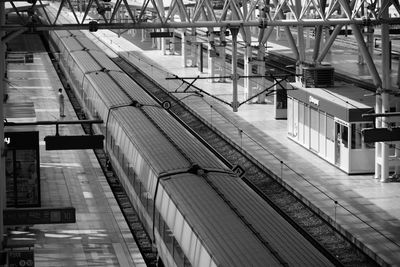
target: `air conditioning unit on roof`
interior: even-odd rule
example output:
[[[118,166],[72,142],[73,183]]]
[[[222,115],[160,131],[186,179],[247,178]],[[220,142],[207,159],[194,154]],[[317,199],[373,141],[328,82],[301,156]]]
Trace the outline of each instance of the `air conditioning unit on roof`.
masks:
[[[306,66],[302,68],[303,73],[302,74],[302,83],[304,87],[309,88],[316,88],[323,87],[321,88],[329,87],[333,87],[334,85],[334,68],[331,66]]]

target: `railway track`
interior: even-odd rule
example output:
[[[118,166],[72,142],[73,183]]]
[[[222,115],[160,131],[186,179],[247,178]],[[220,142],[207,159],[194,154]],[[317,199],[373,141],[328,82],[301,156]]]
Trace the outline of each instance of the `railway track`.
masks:
[[[314,212],[305,204],[286,189],[259,166],[235,147],[218,133],[211,129],[166,91],[159,86],[149,77],[133,66],[122,58],[113,58],[114,62],[119,65],[122,69],[150,94],[161,103],[165,101],[170,101],[172,105],[170,112],[196,133],[229,162],[231,166],[238,164],[244,168],[246,172],[246,182],[268,202],[277,210],[308,239],[338,266],[377,266],[377,264],[337,231],[326,221]]]

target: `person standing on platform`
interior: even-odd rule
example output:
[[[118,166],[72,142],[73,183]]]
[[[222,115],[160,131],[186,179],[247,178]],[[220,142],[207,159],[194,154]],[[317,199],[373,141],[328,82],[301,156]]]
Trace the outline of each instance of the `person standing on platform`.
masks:
[[[59,105],[60,117],[65,117],[64,110],[64,96],[62,90],[62,88],[59,88],[58,98],[59,100]]]

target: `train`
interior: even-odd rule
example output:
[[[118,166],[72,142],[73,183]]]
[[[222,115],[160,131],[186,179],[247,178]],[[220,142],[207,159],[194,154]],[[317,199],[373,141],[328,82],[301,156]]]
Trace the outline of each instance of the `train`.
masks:
[[[88,117],[104,120],[103,124],[94,126],[94,131],[105,136],[104,147],[113,168],[158,252],[158,266],[329,266],[334,265],[328,255],[317,249],[289,223],[285,220],[227,166],[221,158],[204,145],[201,139],[190,132],[142,88],[116,65],[99,47],[86,36],[91,32],[74,30],[60,30],[48,32],[50,47],[57,60],[60,70],[67,80],[69,86],[74,92]]]

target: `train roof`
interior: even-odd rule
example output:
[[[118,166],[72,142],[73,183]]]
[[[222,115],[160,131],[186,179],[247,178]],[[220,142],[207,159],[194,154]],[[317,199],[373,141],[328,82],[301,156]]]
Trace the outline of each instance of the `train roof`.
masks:
[[[100,99],[108,105],[106,106],[113,107],[111,106],[129,105],[132,101],[127,97],[125,93],[120,90],[118,86],[110,76],[108,72],[97,71],[99,72],[94,72],[86,74],[86,77],[91,80],[92,84],[96,85],[97,89],[97,93],[100,95]]]
[[[57,31],[53,31],[60,37],[68,37],[81,36],[85,36],[85,35],[82,31],[78,30],[55,30]]]
[[[89,50],[99,50],[98,46],[93,42],[87,38],[83,36],[70,36],[66,35],[68,36],[64,36],[60,39],[67,48],[70,51]]]
[[[141,87],[126,74],[121,72],[109,72],[110,76],[112,76],[125,91],[130,95],[132,99],[143,105],[157,105],[157,102],[150,97]]]
[[[86,51],[101,65],[101,67],[107,70],[121,71],[120,70],[120,68],[111,60],[110,60],[104,52],[99,50],[88,50],[90,51]],[[82,59],[81,61],[83,61]]]
[[[184,171],[188,170],[192,165],[167,138],[149,119],[139,108],[129,107],[123,107],[114,110],[111,115],[116,118],[130,140],[134,145],[141,155],[158,175],[169,172]]]
[[[224,169],[228,171],[228,168],[213,154],[195,137],[191,134],[178,122],[169,114],[168,114],[159,108],[151,107],[144,107],[144,109],[152,118],[157,124],[169,137],[173,142],[179,146],[183,153],[185,153],[194,163],[202,168],[207,169],[217,169],[219,170]]]
[[[55,31],[52,31],[50,32],[54,34],[60,38],[69,37],[73,35],[70,31],[66,30],[59,30]]]
[[[80,51],[75,51],[71,53],[71,57],[75,58],[75,61],[79,66],[83,73],[87,73],[104,70],[104,69],[111,70],[119,71],[119,68],[102,53],[103,52],[97,51],[86,51],[78,50]]]
[[[220,197],[203,178],[194,175],[186,174],[174,176],[174,179],[165,179],[160,182],[167,193],[190,226],[201,240],[203,244],[211,255],[217,266],[282,266],[272,254],[257,238],[230,207]],[[182,242],[186,242],[189,237],[180,232],[175,232],[176,229],[173,229],[175,237]],[[174,217],[166,215],[167,223],[171,228],[173,224]],[[165,213],[168,203],[159,203],[161,213]],[[219,178],[229,180],[238,179],[225,174]],[[181,247],[190,258],[191,256],[191,251],[185,251],[185,246]]]
[[[246,220],[260,235],[264,239],[273,247],[289,266],[333,266],[327,258],[323,255],[307,240],[293,227],[282,217],[264,200],[240,179],[225,179],[223,175],[216,173],[210,173],[208,177],[214,186],[216,186],[228,201],[234,205],[238,212],[246,218]]]

